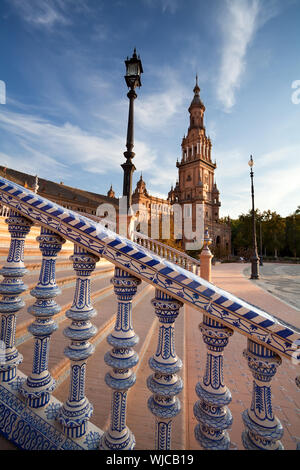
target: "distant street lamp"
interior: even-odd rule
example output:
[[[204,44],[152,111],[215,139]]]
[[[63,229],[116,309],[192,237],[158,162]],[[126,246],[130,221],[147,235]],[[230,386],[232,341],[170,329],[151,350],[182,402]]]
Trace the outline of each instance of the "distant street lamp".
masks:
[[[128,87],[130,89],[127,95],[129,99],[129,112],[128,117],[127,140],[126,145],[127,151],[123,153],[127,161],[121,165],[124,171],[123,188],[123,196],[127,196],[127,209],[131,208],[132,192],[132,175],[136,168],[132,162],[135,154],[132,150],[134,146],[134,100],[138,97],[134,89],[141,86],[141,73],[143,73],[142,64],[140,58],[136,53],[136,49],[134,49],[132,58],[125,60],[126,70],[125,80]]]
[[[260,250],[259,265],[262,266],[263,266],[263,257],[262,240],[262,222],[260,219]]]
[[[252,156],[252,154],[248,163],[248,164],[250,168],[251,186],[252,204],[252,240],[253,246],[252,246],[251,269],[251,279],[259,279],[259,259],[257,249],[256,230],[255,217],[254,196],[254,192],[253,175],[254,177],[253,168],[252,170],[254,163]]]

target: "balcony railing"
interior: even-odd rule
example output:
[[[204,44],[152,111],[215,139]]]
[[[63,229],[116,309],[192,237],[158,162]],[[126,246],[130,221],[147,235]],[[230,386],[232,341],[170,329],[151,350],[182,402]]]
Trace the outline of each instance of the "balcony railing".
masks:
[[[139,340],[132,321],[132,306],[139,284],[143,281],[155,287],[155,295],[152,301],[154,312],[158,319],[158,344],[149,362],[151,370],[147,383],[152,395],[148,401],[148,408],[155,417],[155,441],[152,448],[163,450],[171,449],[173,420],[180,412],[179,394],[183,388],[183,382],[179,374],[183,363],[176,353],[174,336],[176,322],[184,304],[190,306],[203,316],[201,330],[207,349],[205,376],[195,385],[198,398],[194,407],[194,414],[198,422],[194,433],[202,449],[228,449],[230,444],[229,428],[233,424],[230,410],[231,394],[223,379],[223,353],[233,332],[247,337],[247,347],[244,354],[253,377],[253,391],[251,405],[243,413],[244,430],[243,443],[246,449],[281,449],[282,425],[273,413],[271,387],[271,382],[283,357],[298,364],[300,352],[300,332],[262,310],[219,288],[192,272],[156,253],[107,229],[97,222],[66,209],[0,177],[0,202],[11,210],[6,220],[11,239],[7,260],[0,273],[3,277],[0,287],[1,342],[0,359],[0,400],[1,404],[0,429],[2,435],[22,449],[87,449],[94,448],[113,450],[133,449],[137,439],[127,426],[126,408],[128,391],[135,386],[136,379],[134,369],[140,359],[134,349]],[[111,391],[111,413],[110,424],[105,432],[92,423],[93,406],[89,401],[85,392],[87,362],[94,352],[93,338],[98,332],[92,321],[96,313],[92,304],[91,277],[99,258],[104,258],[115,266],[112,283],[118,306],[115,323],[107,338],[110,348],[103,358],[110,369],[104,380]],[[55,381],[48,369],[51,338],[57,328],[56,319],[61,307],[55,301],[60,291],[56,281],[56,259],[66,239],[74,244],[74,253],[71,258],[76,276],[73,302],[65,313],[70,325],[63,331],[69,343],[64,352],[70,366],[70,389],[63,403],[54,398]],[[28,310],[34,318],[28,329],[33,338],[32,371],[27,376],[22,371],[22,356],[18,350],[15,334],[18,321],[18,312],[25,306],[21,295],[26,289],[23,279],[26,274],[24,259],[24,243],[33,223],[42,227],[38,238],[41,254],[39,281],[30,293],[34,300]],[[99,397],[98,407],[103,400]]]
[[[139,232],[133,232],[132,236],[132,240],[137,243],[156,254],[165,259],[179,265],[185,269],[194,273],[198,275],[200,274],[200,261],[187,255],[187,254],[172,247],[168,245],[162,243],[157,240],[150,238],[146,235]]]

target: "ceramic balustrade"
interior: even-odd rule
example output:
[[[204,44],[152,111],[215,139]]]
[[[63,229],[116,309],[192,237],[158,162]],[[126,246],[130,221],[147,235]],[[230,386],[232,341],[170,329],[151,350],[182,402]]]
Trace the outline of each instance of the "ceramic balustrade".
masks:
[[[175,333],[174,324],[179,312],[182,303],[157,289],[155,298],[152,301],[157,316],[159,320],[159,325],[158,342],[156,351],[149,361],[150,368],[155,372],[147,379],[147,385],[149,389],[153,394],[148,401],[148,407],[155,418],[155,449],[160,450],[167,450],[171,449],[171,435],[173,418],[177,416],[181,409],[180,401],[176,396],[183,390],[183,380],[176,374],[182,369],[182,361],[177,356],[175,348]]]
[[[0,270],[0,274],[4,277],[0,285],[0,293],[3,297],[0,301],[1,325],[0,341],[2,346],[1,350],[0,373],[0,382],[8,382],[12,380],[16,377],[18,365],[22,362],[23,357],[18,351],[15,344],[15,339],[17,314],[25,305],[24,301],[20,296],[27,288],[22,279],[27,272],[24,263],[24,251],[25,239],[31,228],[32,222],[13,210],[10,210],[9,216],[6,220],[11,239],[8,256],[5,266]]]
[[[136,439],[126,425],[126,407],[128,392],[136,381],[133,369],[138,364],[138,355],[133,349],[138,340],[132,324],[132,300],[142,279],[157,287],[152,303],[159,321],[158,343],[156,351],[149,362],[152,373],[146,382],[151,394],[147,406],[155,418],[154,449],[171,450],[172,423],[181,410],[178,396],[183,388],[183,382],[178,374],[183,366],[175,351],[175,323],[183,303],[203,314],[203,321],[200,327],[207,350],[205,374],[196,386],[198,400],[194,407],[194,413],[198,423],[195,429],[196,439],[204,449],[230,449],[229,427],[234,426],[229,408],[231,396],[223,377],[223,354],[233,331],[247,336],[248,346],[244,353],[253,376],[253,390],[251,406],[242,414],[245,427],[242,438],[245,449],[282,449],[283,428],[273,412],[271,382],[281,362],[281,355],[291,360],[295,358],[299,361],[299,335],[297,330],[198,277],[199,264],[193,265],[194,273],[188,272],[190,259],[162,244],[156,245],[159,255],[152,255],[153,241],[142,239],[141,246],[121,237],[87,219],[50,203],[27,190],[0,178],[0,197],[7,206],[12,206],[7,220],[11,241],[6,263],[0,272],[3,278],[0,284],[1,343],[0,378],[1,402],[4,412],[0,417],[0,431],[21,448],[49,448],[45,431],[40,431],[39,416],[43,415],[49,434],[58,432],[60,439],[51,441],[51,448],[67,448],[134,449]],[[85,377],[87,361],[95,349],[89,341],[98,330],[91,322],[96,312],[91,303],[90,277],[101,255],[115,265],[115,275],[112,281],[119,306],[114,329],[107,339],[112,349],[105,356],[105,361],[111,368],[105,379],[107,385],[112,389],[111,420],[108,430],[103,433],[90,422],[93,406],[85,395]],[[73,304],[66,314],[72,323],[63,332],[70,342],[64,353],[70,361],[70,394],[64,404],[58,403],[51,394],[54,384],[48,370],[50,338],[56,327],[52,317],[60,311],[55,299],[59,292],[55,279],[55,259],[65,239],[74,243],[73,264],[77,277]],[[33,365],[31,375],[27,377],[17,368],[23,359],[15,346],[16,317],[25,304],[20,296],[26,289],[23,280],[26,271],[24,263],[24,242],[32,224],[41,221],[43,227],[39,239],[42,257],[39,281],[31,293],[37,300],[29,310],[36,319],[28,328],[34,337]],[[178,265],[167,262],[158,256],[176,257]],[[24,429],[18,427],[25,408],[30,421],[23,417]],[[25,432],[40,439],[40,444],[33,438],[25,444]],[[90,443],[91,433],[94,437],[93,448]],[[100,396],[95,406],[102,406]],[[10,404],[14,402],[14,417]],[[25,196],[26,204],[20,205]],[[300,385],[298,377],[295,384]]]
[[[53,332],[58,328],[52,317],[62,309],[55,301],[55,297],[61,293],[61,291],[56,284],[55,268],[56,258],[65,240],[58,235],[47,229],[42,226],[40,236],[36,237],[42,254],[42,261],[38,284],[30,293],[36,300],[34,304],[28,308],[28,312],[35,316],[35,321],[28,327],[28,331],[33,335],[34,339],[33,364],[32,373],[19,390],[25,396],[28,407],[37,408],[45,406],[49,402],[51,393],[55,388],[55,382],[48,370],[48,363],[50,343],[50,338]]]
[[[172,247],[163,244],[157,240],[151,239],[144,235],[138,232],[134,232],[133,235],[134,241],[147,249],[148,249],[162,257],[175,263],[196,274],[200,272],[200,262],[184,253]]]
[[[280,356],[268,348],[252,340],[248,339],[248,348],[243,352],[253,376],[253,385],[252,400],[250,408],[244,411],[242,415],[246,430],[243,433],[243,443],[246,450],[282,450],[283,446],[280,440],[283,435],[283,428],[280,422],[273,412],[271,386],[271,381],[282,362]]]
[[[135,444],[135,437],[126,424],[126,414],[127,394],[129,389],[135,384],[136,376],[132,370],[138,363],[139,357],[133,348],[139,341],[139,337],[135,334],[132,323],[132,300],[137,291],[137,288],[141,281],[127,272],[119,268],[115,268],[115,274],[112,280],[115,294],[118,300],[118,307],[115,325],[113,332],[108,336],[107,340],[112,348],[104,357],[105,363],[112,368],[111,372],[107,373],[105,377],[105,382],[113,391],[112,395],[111,418],[109,430],[101,437],[100,444],[100,449],[105,450],[130,450],[134,448]]]
[[[203,315],[203,322],[200,326],[204,342],[208,349],[206,361],[206,367],[204,377],[196,386],[196,393],[199,398],[194,407],[194,414],[199,423],[195,428],[195,436],[197,440],[204,449],[217,450],[227,450],[230,445],[230,439],[227,430],[232,424],[232,416],[230,411],[227,406],[231,401],[231,393],[224,384],[223,367],[223,352],[228,343],[230,336],[234,333],[231,329],[226,327],[219,322],[212,319],[209,316]]]
[[[57,418],[63,428],[64,433],[69,437],[74,438],[78,438],[86,434],[87,424],[93,412],[93,406],[85,395],[85,380],[87,360],[93,353],[96,348],[88,341],[97,333],[97,329],[90,321],[97,313],[93,307],[91,301],[91,294],[90,277],[95,268],[97,262],[99,258],[78,245],[74,245],[74,254],[71,258],[73,262],[73,266],[77,275],[75,291],[73,303],[70,309],[66,312],[66,316],[71,320],[71,325],[64,330],[64,334],[70,341],[70,345],[66,347],[64,352],[66,356],[71,362],[71,372],[69,396],[67,400],[63,405]]]

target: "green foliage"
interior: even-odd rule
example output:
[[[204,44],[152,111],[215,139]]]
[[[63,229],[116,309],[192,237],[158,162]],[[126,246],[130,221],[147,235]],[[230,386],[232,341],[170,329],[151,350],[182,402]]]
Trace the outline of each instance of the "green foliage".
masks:
[[[275,257],[275,259],[279,256],[300,256],[300,205],[295,212],[288,217],[284,218],[275,212],[269,210],[261,213],[259,210],[255,210],[256,232],[257,246],[259,255]],[[241,214],[238,219],[231,219],[231,224],[232,244],[233,254],[237,256],[242,256],[249,259],[252,253],[253,240],[252,229],[253,225],[252,218],[252,210],[246,214]]]

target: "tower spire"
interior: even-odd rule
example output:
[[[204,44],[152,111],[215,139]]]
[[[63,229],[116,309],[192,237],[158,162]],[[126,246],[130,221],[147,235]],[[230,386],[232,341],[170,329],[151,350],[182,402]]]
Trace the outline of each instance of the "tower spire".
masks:
[[[198,74],[196,74],[196,83],[194,88],[193,91],[196,96],[199,96],[200,92],[200,88],[198,84]]]

